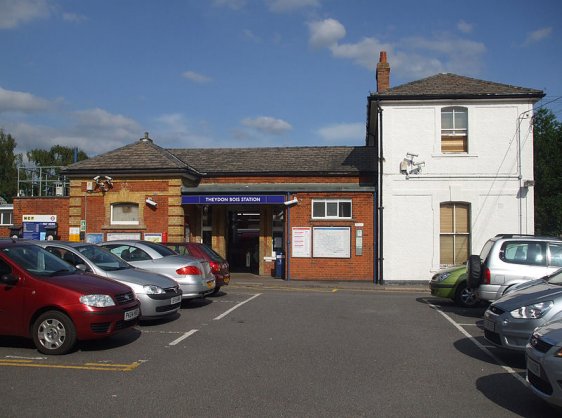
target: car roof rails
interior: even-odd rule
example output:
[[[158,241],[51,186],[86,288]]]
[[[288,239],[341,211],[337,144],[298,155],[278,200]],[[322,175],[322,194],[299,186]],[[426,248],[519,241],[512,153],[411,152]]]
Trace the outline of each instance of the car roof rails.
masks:
[[[545,236],[529,234],[498,234],[494,237],[499,238],[508,238],[525,237],[539,239],[544,239],[562,241],[562,237],[549,236]]]

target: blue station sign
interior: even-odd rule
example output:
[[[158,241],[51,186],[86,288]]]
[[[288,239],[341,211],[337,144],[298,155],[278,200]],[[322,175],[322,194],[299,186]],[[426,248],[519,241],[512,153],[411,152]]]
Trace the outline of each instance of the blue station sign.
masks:
[[[182,196],[182,204],[202,204],[206,205],[221,204],[225,205],[232,204],[282,204],[285,200],[285,195],[190,195],[188,196]]]

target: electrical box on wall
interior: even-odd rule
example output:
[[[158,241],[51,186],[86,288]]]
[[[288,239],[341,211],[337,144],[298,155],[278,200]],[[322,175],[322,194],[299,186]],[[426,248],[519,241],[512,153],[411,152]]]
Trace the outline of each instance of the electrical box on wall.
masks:
[[[88,191],[92,191],[93,189],[93,183],[92,181],[88,181],[86,184],[86,190]]]

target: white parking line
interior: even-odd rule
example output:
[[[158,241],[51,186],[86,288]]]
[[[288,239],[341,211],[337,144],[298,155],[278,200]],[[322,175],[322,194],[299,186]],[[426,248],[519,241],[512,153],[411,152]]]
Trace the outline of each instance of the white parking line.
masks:
[[[180,342],[192,335],[198,331],[197,329],[193,329],[185,333],[180,337],[173,341],[168,344],[171,346],[177,345]]]
[[[439,313],[464,335],[471,341],[482,351],[494,360],[498,365],[515,378],[521,383],[525,386],[529,386],[528,385],[527,381],[523,378],[514,370],[510,367],[505,364],[490,351],[486,346],[482,345],[479,341],[466,331],[464,329],[461,325],[457,323],[437,306],[432,304],[428,300],[424,299],[424,300],[428,305]]]
[[[229,314],[236,309],[248,302],[256,298],[262,294],[260,293],[254,295],[248,299],[239,303],[230,309],[226,311],[222,314],[214,318],[213,320],[219,320],[223,318]]]

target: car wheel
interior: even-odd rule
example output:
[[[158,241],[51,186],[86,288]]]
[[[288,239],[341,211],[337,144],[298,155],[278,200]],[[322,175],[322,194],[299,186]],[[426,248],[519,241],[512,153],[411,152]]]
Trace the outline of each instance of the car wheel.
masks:
[[[71,319],[63,313],[58,311],[48,311],[39,316],[32,326],[33,340],[38,351],[44,354],[60,355],[68,353],[74,346],[77,340],[75,327]]]
[[[476,289],[480,285],[481,281],[482,273],[482,264],[479,255],[471,255],[467,262],[467,286],[472,289]]]
[[[467,283],[463,281],[458,287],[456,291],[454,300],[457,305],[462,307],[466,307],[470,308],[478,305],[480,301],[477,296],[475,289],[468,288]]]
[[[211,295],[217,295],[220,290],[221,286],[216,286],[212,292],[211,291]]]

